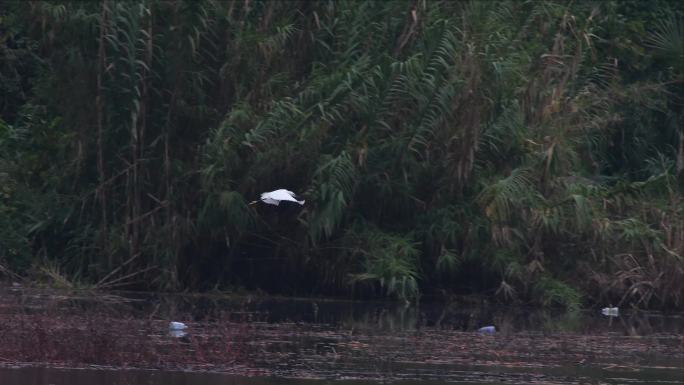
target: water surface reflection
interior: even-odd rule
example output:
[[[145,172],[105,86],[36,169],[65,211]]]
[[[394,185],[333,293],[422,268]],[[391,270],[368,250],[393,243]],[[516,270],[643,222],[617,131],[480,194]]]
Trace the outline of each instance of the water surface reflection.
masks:
[[[66,292],[14,288],[0,292],[0,384],[166,384],[170,385],[229,384],[362,384],[399,383],[424,384],[449,383],[490,384],[503,382],[553,384],[590,383],[681,383],[684,370],[684,323],[681,315],[622,310],[617,318],[601,316],[600,309],[572,312],[499,307],[470,301],[410,306],[389,302],[359,302],[322,299],[295,299],[249,296],[193,295],[152,295],[145,293],[115,292],[104,293]],[[187,322],[187,337],[169,338],[168,321]],[[498,330],[494,335],[480,335],[476,329],[491,324]]]

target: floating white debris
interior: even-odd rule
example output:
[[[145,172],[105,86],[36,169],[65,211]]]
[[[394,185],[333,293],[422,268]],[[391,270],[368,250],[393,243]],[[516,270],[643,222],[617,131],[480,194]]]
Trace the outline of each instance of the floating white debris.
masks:
[[[495,326],[484,326],[486,327],[482,327],[477,331],[481,334],[495,334],[496,330]]]
[[[187,328],[187,327],[188,326],[181,322],[177,322],[171,321],[169,324],[169,329],[172,330],[183,330]]]
[[[619,315],[619,311],[618,307],[606,307],[601,310],[602,314],[608,316],[616,317]]]

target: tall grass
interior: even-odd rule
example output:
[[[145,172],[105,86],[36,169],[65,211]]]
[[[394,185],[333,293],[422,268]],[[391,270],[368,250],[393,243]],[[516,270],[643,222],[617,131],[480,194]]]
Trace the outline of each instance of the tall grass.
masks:
[[[45,260],[52,271],[87,281],[165,290],[247,287],[301,294],[321,293],[395,296],[407,299],[448,290],[498,293],[501,299],[575,307],[582,301],[622,303],[638,306],[682,306],[683,207],[681,194],[684,164],[681,51],[681,5],[665,2],[671,18],[633,2],[401,1],[142,1],[130,3],[104,0],[97,2],[41,1],[11,3],[2,13],[2,87],[6,90],[0,124],[0,265],[22,272],[40,269]],[[280,212],[246,205],[262,191],[285,187],[305,194],[308,204],[299,212]]]

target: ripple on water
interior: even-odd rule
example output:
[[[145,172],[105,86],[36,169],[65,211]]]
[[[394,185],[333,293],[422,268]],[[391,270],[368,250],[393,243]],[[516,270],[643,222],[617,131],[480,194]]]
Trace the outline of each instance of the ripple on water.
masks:
[[[619,318],[602,317],[598,311],[569,313],[515,308],[471,307],[456,304],[407,307],[391,303],[246,297],[149,295],[142,293],[89,293],[23,289],[0,292],[0,377],[2,384],[118,384],[292,384],[296,383],[375,384],[389,382],[419,384],[444,383],[527,383],[550,384],[592,383],[684,383],[684,325],[681,315],[621,311]],[[188,335],[179,339],[168,336],[169,320],[186,322]],[[483,325],[496,325],[496,333],[487,336],[476,332]]]

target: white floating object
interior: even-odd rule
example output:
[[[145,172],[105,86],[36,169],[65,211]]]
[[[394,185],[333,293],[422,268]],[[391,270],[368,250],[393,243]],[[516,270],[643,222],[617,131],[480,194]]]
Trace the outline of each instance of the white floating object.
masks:
[[[495,326],[486,326],[478,329],[478,332],[481,334],[495,334],[496,330]]]
[[[177,322],[171,321],[169,324],[169,329],[172,330],[183,330],[187,328],[187,327],[188,326],[181,322]]]
[[[605,307],[607,308],[603,308],[601,311],[603,315],[616,317],[619,315],[619,311],[618,307]]]

